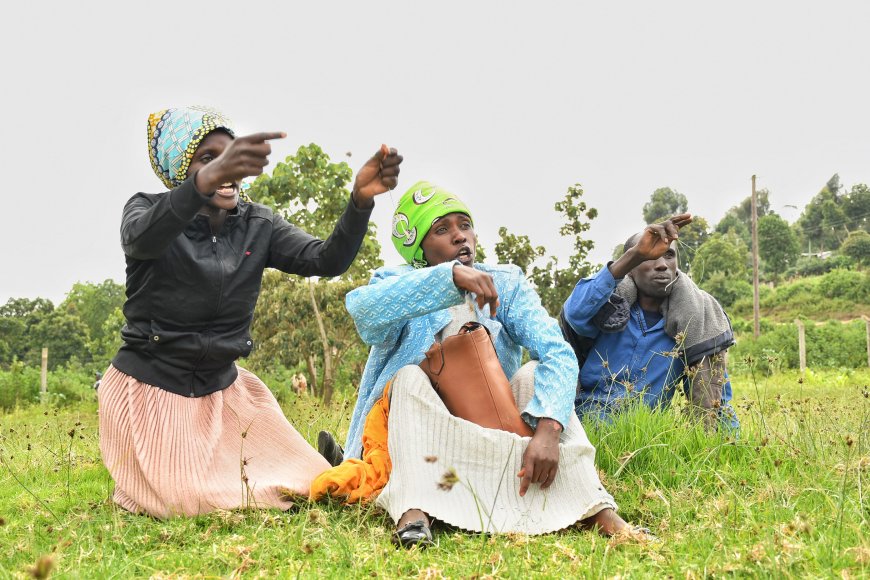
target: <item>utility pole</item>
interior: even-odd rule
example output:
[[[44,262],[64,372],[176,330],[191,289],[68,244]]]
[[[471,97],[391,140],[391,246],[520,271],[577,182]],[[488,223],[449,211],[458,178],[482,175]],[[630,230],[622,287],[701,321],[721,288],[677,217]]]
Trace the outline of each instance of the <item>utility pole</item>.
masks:
[[[751,209],[751,225],[752,247],[753,277],[753,301],[754,329],[754,336],[757,340],[760,334],[759,295],[759,271],[758,228],[757,204],[756,183],[756,176],[752,174]]]

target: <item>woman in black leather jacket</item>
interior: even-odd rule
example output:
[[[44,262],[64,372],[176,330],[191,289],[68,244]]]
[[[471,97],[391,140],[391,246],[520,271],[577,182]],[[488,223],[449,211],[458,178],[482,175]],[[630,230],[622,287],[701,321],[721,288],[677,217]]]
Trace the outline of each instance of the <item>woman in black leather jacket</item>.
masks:
[[[375,196],[395,187],[402,157],[384,146],[359,170],[347,208],[327,240],[317,239],[284,220],[266,207],[238,199],[241,179],[261,174],[271,151],[269,141],[286,136],[276,132],[236,137],[230,123],[217,111],[196,107],[163,110],[148,117],[149,152],[153,168],[169,190],[161,194],[134,194],[124,208],[120,235],[127,265],[124,342],[103,378],[99,392],[101,453],[116,485],[113,500],[123,508],[160,517],[195,514],[237,507],[290,507],[290,496],[307,494],[311,479],[330,465],[288,423],[270,391],[255,375],[235,365],[235,359],[251,352],[250,326],[265,267],[299,275],[335,276],[345,271],[354,259],[366,232]]]

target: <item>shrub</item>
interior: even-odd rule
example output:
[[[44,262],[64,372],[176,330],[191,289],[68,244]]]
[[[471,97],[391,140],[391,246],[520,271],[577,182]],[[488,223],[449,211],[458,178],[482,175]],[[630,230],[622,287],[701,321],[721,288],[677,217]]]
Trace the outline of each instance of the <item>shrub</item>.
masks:
[[[31,404],[39,401],[40,381],[40,368],[29,366],[20,361],[13,361],[10,365],[8,370],[0,370],[0,408],[9,410],[19,405]]]
[[[40,402],[40,391],[41,373],[39,367],[29,366],[20,361],[15,361],[10,365],[8,370],[0,370],[0,409],[9,409]],[[49,372],[47,376],[47,392],[52,403],[63,405],[93,399],[95,395],[93,388],[93,377],[77,365],[71,365],[72,368],[62,368]]]
[[[857,320],[847,324],[833,321],[818,326],[810,321],[805,321],[807,366],[811,368],[858,368],[867,365],[866,334],[864,321]],[[796,324],[778,324],[767,330],[763,330],[761,336],[756,340],[751,334],[751,322],[749,322],[749,332],[743,332],[745,324],[741,321],[738,342],[729,352],[729,366],[746,369],[750,364],[761,371],[772,372],[782,368],[799,368],[798,331]]]
[[[799,258],[794,268],[789,270],[787,275],[792,276],[798,276],[802,277],[820,275],[835,269],[848,269],[853,267],[854,262],[850,257],[843,255],[837,255],[827,259],[822,259],[811,256],[804,256]]]
[[[742,279],[727,275],[721,272],[716,272],[705,281],[700,287],[718,300],[725,309],[730,308],[738,299],[745,298],[752,299],[753,291],[750,283]]]
[[[859,302],[865,302],[870,300],[870,273],[865,274],[860,272],[842,269],[836,269],[824,275],[819,282],[818,288],[823,295],[827,298],[842,298],[850,301]]]

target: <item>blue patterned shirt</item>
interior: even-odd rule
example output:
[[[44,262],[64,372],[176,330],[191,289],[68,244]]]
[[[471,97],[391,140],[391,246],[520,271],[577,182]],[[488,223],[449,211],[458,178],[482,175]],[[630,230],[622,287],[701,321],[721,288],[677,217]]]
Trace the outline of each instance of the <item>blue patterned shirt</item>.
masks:
[[[364,342],[372,347],[362,378],[345,448],[345,457],[360,457],[362,450],[362,431],[367,414],[381,395],[386,384],[403,366],[420,364],[436,336],[451,320],[448,308],[463,303],[465,296],[453,283],[453,267],[460,262],[450,262],[417,270],[408,265],[381,268],[376,271],[369,285],[358,288],[347,294],[346,305]],[[500,300],[495,319],[489,318],[487,306],[483,312],[474,306],[479,321],[489,329],[500,361],[507,377],[512,377],[522,364],[522,348],[527,348],[532,359],[539,361],[535,374],[535,393],[522,413],[524,420],[534,428],[540,418],[548,417],[566,426],[572,412],[578,366],[573,350],[564,340],[557,322],[542,307],[539,297],[516,266],[475,264],[474,268],[492,275]]]

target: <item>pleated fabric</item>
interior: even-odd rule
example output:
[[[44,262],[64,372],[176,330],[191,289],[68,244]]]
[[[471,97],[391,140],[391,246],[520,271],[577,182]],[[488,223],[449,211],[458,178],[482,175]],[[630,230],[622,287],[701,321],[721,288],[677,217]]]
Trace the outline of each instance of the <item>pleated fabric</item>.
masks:
[[[288,422],[271,392],[257,376],[240,367],[237,380],[228,388],[200,398],[187,398],[144,383],[109,366],[98,390],[99,408],[100,448],[104,462],[115,482],[114,501],[126,510],[162,518],[180,515],[192,516],[220,509],[249,508],[290,508],[294,498],[307,497],[311,481],[330,466]]]
[[[541,534],[563,529],[606,508],[617,508],[615,501],[603,487],[594,464],[595,451],[575,413],[561,435],[559,468],[554,482],[546,491],[532,483],[524,497],[519,496],[520,479],[515,475],[521,470],[523,453],[530,440],[509,432],[484,428],[450,414],[419,366],[405,366],[397,373],[392,383],[388,429],[388,446],[393,466],[389,481],[375,502],[396,521],[409,509],[420,509],[431,516],[449,524],[469,531],[510,532]],[[534,369],[537,363],[533,361],[521,367],[511,382],[519,409],[525,408],[534,391]]]

